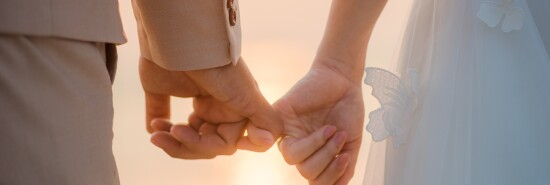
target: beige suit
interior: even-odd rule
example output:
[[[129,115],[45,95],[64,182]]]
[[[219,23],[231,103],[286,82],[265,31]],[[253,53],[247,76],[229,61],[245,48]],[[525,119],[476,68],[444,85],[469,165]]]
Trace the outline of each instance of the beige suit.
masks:
[[[228,4],[235,4],[233,9],[237,10],[238,0],[137,0],[133,0],[135,14],[138,25],[138,31],[142,56],[157,63],[159,65],[167,69],[174,70],[188,70],[201,69],[222,66],[231,62],[236,63],[239,59],[241,50],[240,46],[241,32],[238,11],[236,12],[237,20],[235,25],[230,25],[230,16]]]
[[[0,0],[0,149],[0,185],[15,185],[104,185],[119,184],[117,172],[112,150],[112,126],[113,114],[111,84],[116,62],[116,51],[113,44],[122,44],[126,42],[122,28],[116,0]],[[170,70],[189,70],[202,69],[225,65],[240,59],[240,27],[238,19],[237,5],[226,0],[134,0],[134,8],[138,26],[142,56],[149,59]]]

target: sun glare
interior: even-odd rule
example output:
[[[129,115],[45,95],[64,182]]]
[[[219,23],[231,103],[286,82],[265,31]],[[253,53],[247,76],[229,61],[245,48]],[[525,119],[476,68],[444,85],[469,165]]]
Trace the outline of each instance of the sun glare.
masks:
[[[239,172],[235,182],[232,184],[239,185],[278,185],[285,184],[284,178],[285,178],[284,174],[280,173],[282,171],[281,167],[281,163],[285,162],[278,160],[280,155],[277,149],[273,148],[259,156],[257,153],[245,152],[247,153],[243,155],[244,159],[237,164],[236,168]]]

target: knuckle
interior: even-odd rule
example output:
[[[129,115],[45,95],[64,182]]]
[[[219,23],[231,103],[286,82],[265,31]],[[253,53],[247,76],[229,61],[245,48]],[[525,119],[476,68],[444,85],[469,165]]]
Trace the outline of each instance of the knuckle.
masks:
[[[296,165],[296,167],[301,175],[306,179],[311,181],[315,179],[317,175],[312,172],[310,171],[312,170],[308,170],[308,168],[303,165]]]

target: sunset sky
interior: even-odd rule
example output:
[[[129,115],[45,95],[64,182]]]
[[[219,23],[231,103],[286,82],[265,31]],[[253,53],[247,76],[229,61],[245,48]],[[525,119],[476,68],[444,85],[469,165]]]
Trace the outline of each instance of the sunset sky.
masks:
[[[149,137],[144,128],[144,100],[137,71],[139,54],[136,27],[129,0],[123,0],[119,2],[128,43],[119,47],[119,64],[115,84],[113,89],[115,113],[114,128],[114,150],[122,185],[184,185],[295,185],[307,184],[294,167],[285,163],[276,147],[264,153],[256,153],[241,151],[232,156],[219,157],[213,160],[179,160],[170,158],[161,150],[150,144]],[[257,81],[263,93],[270,102],[274,102],[286,92],[297,81],[306,73],[312,61],[321,38],[330,6],[330,0],[240,0],[240,5],[243,39],[242,44],[243,50],[242,55]],[[384,66],[393,59],[397,52],[400,36],[403,31],[410,3],[399,1],[390,1],[377,26],[369,47],[366,66]],[[361,184],[368,154],[368,148],[371,142],[370,135],[365,132],[356,174],[350,185]],[[191,100],[178,99],[172,105],[174,122],[184,122],[191,111]],[[370,96],[371,88],[363,86],[367,113],[379,106],[375,99]]]

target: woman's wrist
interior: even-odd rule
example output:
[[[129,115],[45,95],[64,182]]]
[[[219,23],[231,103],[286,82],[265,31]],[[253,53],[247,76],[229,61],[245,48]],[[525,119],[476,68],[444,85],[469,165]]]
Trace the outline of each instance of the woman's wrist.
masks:
[[[362,79],[363,75],[364,65],[364,57],[361,59],[345,59],[345,57],[334,56],[321,54],[318,54],[314,62],[313,67],[325,68],[334,72],[340,75],[345,78],[349,81],[354,84],[361,84]]]
[[[331,11],[323,39],[319,48],[314,65],[317,65],[331,69],[348,79],[355,84],[360,84],[363,74],[365,63],[367,46],[375,24],[385,5],[388,0],[333,0]]]
[[[367,41],[363,42],[347,42],[344,40],[332,39],[325,37],[319,47],[315,60],[314,65],[319,65],[331,69],[345,77],[351,82],[360,84],[361,82],[365,65],[366,55]]]

